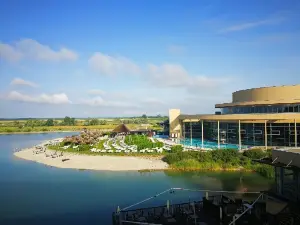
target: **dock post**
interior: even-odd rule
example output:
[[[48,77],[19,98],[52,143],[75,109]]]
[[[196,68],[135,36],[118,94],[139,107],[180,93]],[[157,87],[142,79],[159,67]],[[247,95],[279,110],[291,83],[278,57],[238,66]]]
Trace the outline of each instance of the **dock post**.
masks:
[[[202,119],[201,122],[201,128],[202,132],[201,132],[202,146],[202,150],[204,147],[204,127],[203,123],[204,123]]]

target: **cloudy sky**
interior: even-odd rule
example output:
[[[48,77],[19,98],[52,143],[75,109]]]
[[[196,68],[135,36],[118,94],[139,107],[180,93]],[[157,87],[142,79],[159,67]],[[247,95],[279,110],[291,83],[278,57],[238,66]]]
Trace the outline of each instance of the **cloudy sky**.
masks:
[[[76,1],[70,0],[27,0],[11,0],[1,2],[0,13],[0,117],[60,117],[64,116],[89,117],[123,116],[167,114],[169,108],[180,108],[183,113],[214,113],[214,103],[231,102],[231,92],[241,89],[264,86],[300,84],[300,1],[296,0],[246,0],[210,1],[188,0],[123,0]]]

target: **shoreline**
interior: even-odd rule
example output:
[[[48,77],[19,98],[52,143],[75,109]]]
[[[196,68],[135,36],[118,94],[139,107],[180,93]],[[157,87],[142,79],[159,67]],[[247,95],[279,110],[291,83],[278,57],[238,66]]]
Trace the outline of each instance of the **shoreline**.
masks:
[[[60,138],[56,139],[42,142],[39,146],[44,146],[46,149],[46,153],[33,154],[35,147],[26,148],[16,152],[14,152],[14,156],[22,159],[31,161],[54,167],[61,168],[84,170],[114,171],[129,171],[164,170],[169,168],[169,165],[156,157],[150,157],[122,156],[117,156],[101,155],[97,156],[93,155],[86,155],[78,153],[73,153],[62,151],[64,156],[53,158],[49,155],[57,151],[48,149],[45,145],[51,141],[60,140]],[[48,158],[46,155],[47,152]]]
[[[90,155],[77,153],[73,152],[59,151],[59,152],[63,152],[63,156],[53,158],[49,156],[57,151],[47,148],[46,144],[52,141],[58,140],[62,140],[62,138],[55,138],[57,139],[48,140],[43,142],[37,145],[46,147],[46,153],[33,154],[35,147],[26,148],[16,152],[14,152],[14,156],[22,159],[31,161],[53,167],[83,170],[113,171],[138,171],[142,172],[149,171],[147,172],[156,171],[217,171],[230,171],[235,172],[239,171],[246,172],[255,172],[255,171],[242,168],[212,168],[208,169],[202,168],[175,168],[163,161],[161,156],[151,156],[143,155],[139,156],[135,156],[101,155]]]
[[[45,153],[35,154],[32,153],[33,148],[28,148],[14,153],[14,156],[23,159],[32,161],[46,165],[55,167],[59,168],[63,168],[83,170],[89,170],[112,171],[132,171],[155,170],[164,170],[168,168],[168,164],[158,159],[146,159],[141,157],[125,156],[94,156],[86,155],[64,152],[64,156],[56,158],[46,157]],[[56,151],[50,150],[45,150],[49,153],[53,153]],[[69,159],[65,161],[62,159]]]
[[[68,131],[69,130],[64,131],[58,130],[60,131],[38,131],[22,132],[0,132],[0,135],[18,134],[35,134],[50,133],[65,133],[76,132],[80,132],[80,130],[76,130]]]

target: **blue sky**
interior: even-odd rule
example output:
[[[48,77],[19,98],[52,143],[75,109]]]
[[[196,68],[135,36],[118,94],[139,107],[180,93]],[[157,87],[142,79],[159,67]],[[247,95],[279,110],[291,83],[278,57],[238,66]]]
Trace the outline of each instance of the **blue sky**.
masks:
[[[214,113],[214,103],[231,102],[231,92],[241,89],[264,86],[300,84],[300,2],[296,0],[213,1],[183,0],[162,1],[156,0],[92,0],[86,1],[72,0],[33,1],[12,0],[3,2],[0,9],[0,117],[58,117],[68,115],[78,117],[132,116],[144,114],[167,114],[169,108],[179,108],[185,113]]]

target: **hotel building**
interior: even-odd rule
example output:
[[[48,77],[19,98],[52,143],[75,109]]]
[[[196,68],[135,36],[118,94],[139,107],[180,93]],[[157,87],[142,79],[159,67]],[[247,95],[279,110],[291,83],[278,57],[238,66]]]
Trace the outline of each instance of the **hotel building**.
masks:
[[[181,138],[200,139],[203,141],[215,141],[219,146],[223,143],[237,144],[240,149],[243,145],[262,146],[284,146],[295,147],[300,146],[300,85],[295,85],[291,86],[283,86],[265,87],[242,90],[232,93],[232,102],[228,103],[216,104],[214,108],[221,109],[214,114],[199,114],[191,115],[181,114],[180,109],[169,109],[169,129],[170,137],[181,139]]]

